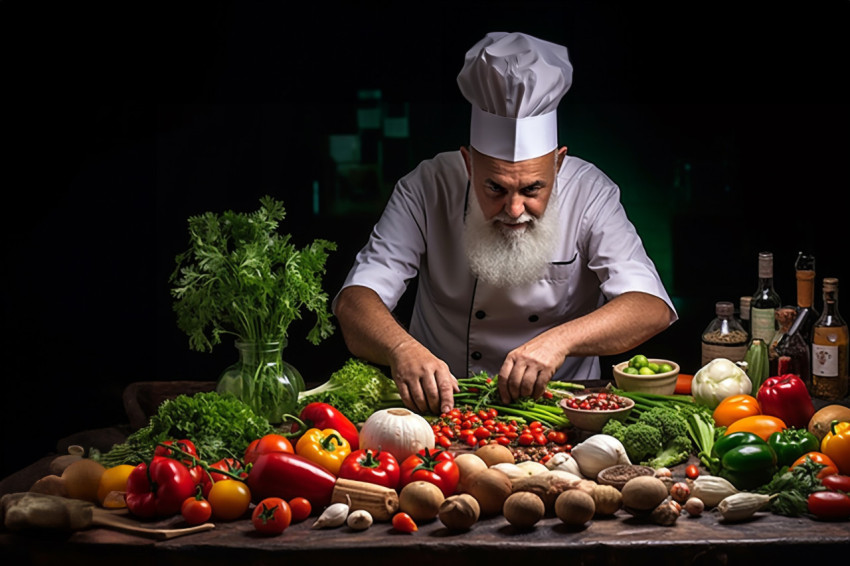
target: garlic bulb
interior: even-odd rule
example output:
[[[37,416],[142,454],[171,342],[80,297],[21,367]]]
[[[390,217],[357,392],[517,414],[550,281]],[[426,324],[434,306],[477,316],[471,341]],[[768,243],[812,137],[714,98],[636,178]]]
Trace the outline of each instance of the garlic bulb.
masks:
[[[595,480],[599,472],[608,467],[620,464],[631,464],[623,444],[616,438],[610,435],[599,433],[588,438],[573,448],[570,455],[576,460],[583,476],[590,479]]]
[[[361,449],[371,449],[375,451],[385,451],[391,453],[401,463],[408,457],[425,448],[431,449],[435,448],[435,437],[430,424],[422,416],[404,408],[390,408],[377,411],[366,420],[360,432],[359,439]]]
[[[581,478],[581,471],[576,460],[567,452],[558,452],[549,459],[545,465],[548,469],[567,472]]]

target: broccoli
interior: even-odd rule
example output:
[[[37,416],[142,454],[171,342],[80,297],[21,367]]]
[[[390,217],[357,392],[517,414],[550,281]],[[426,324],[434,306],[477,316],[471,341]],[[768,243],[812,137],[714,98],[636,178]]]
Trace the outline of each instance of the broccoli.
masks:
[[[689,436],[677,436],[672,439],[653,457],[640,463],[656,469],[673,466],[688,460],[691,450],[692,444]]]
[[[301,392],[298,401],[298,412],[310,402],[323,402],[331,405],[355,423],[363,422],[374,412],[383,408],[404,406],[394,381],[385,375],[379,368],[359,359],[351,358],[338,370],[331,375],[328,381],[315,388]]]
[[[688,435],[688,425],[685,417],[680,414],[675,408],[659,407],[654,407],[646,411],[644,411],[638,416],[637,423],[643,423],[659,430],[662,438],[662,443],[665,445],[677,437]]]

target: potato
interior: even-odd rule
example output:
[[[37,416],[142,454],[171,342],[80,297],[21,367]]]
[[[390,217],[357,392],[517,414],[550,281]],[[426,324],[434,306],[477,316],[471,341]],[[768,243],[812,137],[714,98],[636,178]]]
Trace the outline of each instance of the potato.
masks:
[[[634,515],[649,513],[668,497],[668,490],[663,481],[656,477],[652,476],[639,476],[628,480],[621,490],[623,508]]]
[[[573,489],[561,493],[555,501],[555,513],[560,520],[566,525],[575,527],[584,525],[593,518],[596,509],[594,500],[587,492],[580,490]]]
[[[68,497],[75,499],[79,499],[99,504],[98,493],[101,478],[106,469],[103,465],[94,460],[84,458],[73,462],[66,467],[61,476],[65,481],[65,485]]]
[[[488,467],[492,466],[499,463],[508,463],[515,464],[516,461],[512,451],[504,445],[493,443],[479,447],[474,453],[483,460],[484,460]]]
[[[544,517],[546,509],[543,500],[537,495],[530,492],[522,491],[513,493],[505,500],[502,512],[504,516],[511,525],[518,529],[527,529],[532,527]]]

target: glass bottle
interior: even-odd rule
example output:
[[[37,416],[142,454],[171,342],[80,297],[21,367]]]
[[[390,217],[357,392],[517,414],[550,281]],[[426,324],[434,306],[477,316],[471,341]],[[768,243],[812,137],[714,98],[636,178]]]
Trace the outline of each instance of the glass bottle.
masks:
[[[271,424],[281,424],[284,414],[293,414],[297,406],[298,396],[305,388],[304,380],[299,371],[283,360],[282,353],[287,344],[286,340],[278,342],[253,342],[236,340],[235,346],[239,352],[239,360],[224,371],[218,380],[216,390],[220,393],[231,393],[251,407],[259,415],[268,419]]]
[[[815,256],[799,252],[795,263],[797,295],[797,317],[801,318],[799,331],[809,344],[810,343],[812,328],[820,313],[814,307],[815,275]]]
[[[741,326],[748,333],[748,338],[751,337],[750,316],[751,304],[752,296],[742,296],[739,300],[739,313]]]
[[[838,278],[824,278],[823,283],[823,312],[813,326],[812,349],[812,395],[827,400],[840,400],[848,393],[848,326],[839,313],[838,304]]]
[[[795,374],[805,383],[811,395],[812,388],[810,343],[802,330],[804,319],[797,315],[789,329],[782,334],[775,347],[777,361],[776,372],[771,375]]]
[[[711,321],[702,334],[702,358],[701,365],[704,366],[716,358],[725,358],[733,362],[743,361],[748,347],[748,335],[734,315],[734,307],[733,302],[721,301],[716,303],[715,310],[716,317]]]
[[[775,310],[775,315],[778,328],[774,337],[768,345],[769,375],[772,376],[780,375],[779,370],[779,356],[778,345],[786,340],[786,338],[793,324],[796,322],[797,312],[796,308],[791,306],[784,306]]]
[[[771,343],[777,331],[777,325],[774,312],[782,305],[780,297],[774,288],[773,257],[772,252],[760,252],[758,258],[758,275],[759,279],[757,288],[751,300],[751,309],[750,313],[751,333],[752,338],[760,338],[767,344]]]

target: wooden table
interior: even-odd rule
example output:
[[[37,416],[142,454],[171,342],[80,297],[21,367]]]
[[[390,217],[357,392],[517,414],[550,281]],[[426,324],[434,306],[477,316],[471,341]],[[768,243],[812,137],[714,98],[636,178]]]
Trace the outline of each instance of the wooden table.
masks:
[[[163,541],[103,528],[93,528],[72,533],[12,532],[0,531],[0,564],[78,564],[143,565],[284,564],[310,566],[322,564],[356,564],[406,566],[425,564],[443,566],[495,563],[500,564],[541,564],[554,561],[575,565],[698,564],[763,564],[767,566],[805,562],[850,554],[850,522],[819,522],[806,517],[791,518],[760,512],[752,521],[725,525],[716,513],[707,512],[698,518],[681,517],[674,526],[666,527],[646,522],[621,511],[612,518],[595,518],[581,529],[569,529],[555,517],[545,517],[533,530],[521,532],[512,528],[502,516],[483,519],[465,533],[450,532],[437,520],[424,524],[413,534],[399,534],[387,523],[378,523],[359,533],[348,528],[311,530],[311,520],[291,526],[283,534],[270,538],[257,535],[248,519],[217,523],[213,530]],[[63,453],[68,445],[79,444],[105,450],[123,439],[130,427],[116,427],[80,432],[57,443],[58,453]],[[35,480],[47,474],[53,455],[48,455],[0,482],[0,495],[27,490]],[[144,526],[175,526],[175,520],[148,523]],[[673,471],[676,476],[683,474],[684,464]]]

